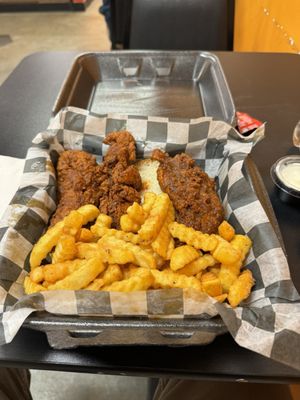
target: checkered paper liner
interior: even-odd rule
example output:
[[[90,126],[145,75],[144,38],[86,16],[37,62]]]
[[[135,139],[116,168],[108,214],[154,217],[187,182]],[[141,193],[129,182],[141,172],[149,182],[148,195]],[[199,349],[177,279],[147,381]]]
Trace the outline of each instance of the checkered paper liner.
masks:
[[[254,145],[264,137],[264,125],[245,138],[228,124],[208,118],[184,120],[158,117],[127,116],[116,114],[99,116],[82,109],[65,108],[51,122],[48,129],[35,137],[28,151],[21,184],[0,222],[0,310],[1,314],[0,329],[0,344],[10,342],[28,316],[34,311],[46,311],[53,314],[106,316],[136,316],[148,318],[209,318],[219,314],[237,343],[244,347],[294,367],[300,369],[300,298],[292,283],[286,258],[267,216],[249,183],[243,167],[244,160]],[[107,132],[128,129],[136,138],[138,159],[149,157],[153,149],[160,148],[173,155],[179,152],[188,152],[211,177],[216,177],[218,192],[224,206],[226,218],[235,228],[237,233],[249,235],[254,244],[245,264],[253,273],[256,283],[249,298],[234,310],[227,304],[220,304],[205,294],[189,289],[152,290],[128,293],[77,291],[47,291],[26,296],[23,290],[23,281],[29,270],[29,255],[33,245],[46,229],[49,217],[56,207],[56,180],[54,167],[61,152],[67,149],[85,150],[95,155],[100,162],[108,147],[102,143]]]

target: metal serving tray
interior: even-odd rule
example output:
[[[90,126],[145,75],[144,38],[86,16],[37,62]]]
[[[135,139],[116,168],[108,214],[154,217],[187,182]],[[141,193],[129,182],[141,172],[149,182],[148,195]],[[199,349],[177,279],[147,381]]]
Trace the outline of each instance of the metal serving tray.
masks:
[[[235,107],[220,62],[216,56],[208,52],[190,51],[111,51],[113,52],[85,53],[76,58],[56,100],[53,110],[54,115],[65,106],[72,106],[87,109],[97,114],[116,113],[139,115],[150,115],[181,118],[194,118],[204,116],[209,116],[233,125],[235,121]]]
[[[194,345],[204,345],[213,341],[217,335],[227,332],[227,328],[219,316],[207,320],[193,319],[159,319],[131,318],[106,318],[83,316],[85,317],[55,315],[44,313],[35,313],[26,320],[25,327],[46,332],[50,346],[58,349],[97,345],[167,345],[171,346]],[[244,166],[246,176],[262,205],[284,250],[284,245],[275,215],[261,177],[252,159],[249,155],[245,161]]]

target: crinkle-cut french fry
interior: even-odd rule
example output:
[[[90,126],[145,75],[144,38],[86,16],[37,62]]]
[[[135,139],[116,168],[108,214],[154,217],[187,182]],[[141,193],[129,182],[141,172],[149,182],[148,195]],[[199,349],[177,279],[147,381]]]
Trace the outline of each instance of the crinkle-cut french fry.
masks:
[[[92,225],[90,228],[91,231],[94,236],[99,239],[105,235],[109,229],[101,224],[95,223],[97,224]]]
[[[77,250],[74,237],[70,235],[63,235],[59,240],[52,255],[52,263],[54,264],[74,259],[76,257],[77,251]]]
[[[117,264],[110,264],[95,280],[88,285],[85,289],[89,290],[93,290],[95,291],[99,290],[104,286],[109,285],[112,283],[123,279],[123,272],[119,265]]]
[[[211,272],[215,274],[217,276],[219,276],[220,270],[220,266],[221,268],[220,264],[216,264],[213,266],[208,268],[209,272]]]
[[[178,238],[180,241],[185,243],[196,248],[196,249],[200,249],[206,252],[209,251],[213,251],[217,246],[219,242],[217,235],[212,234],[212,235],[207,234],[197,231],[192,228],[176,222],[174,222],[169,225],[169,230],[171,234],[174,238]]]
[[[219,225],[218,230],[218,232],[221,237],[227,241],[231,241],[233,238],[235,234],[235,231],[233,227],[225,220]]]
[[[100,212],[98,208],[95,206],[91,204],[87,204],[87,205],[82,206],[76,210],[83,216],[83,225],[85,225],[90,222],[96,219],[98,216]]]
[[[113,282],[111,285],[106,286],[101,290],[106,291],[117,291],[128,292],[132,291],[145,290],[149,289],[152,285],[154,281],[154,279],[149,269],[143,267],[143,271],[141,271],[140,275],[136,275],[132,276],[127,279],[120,281]]]
[[[118,239],[124,240],[124,241],[133,243],[134,244],[138,244],[140,240],[139,236],[138,235],[131,232],[126,232],[114,229],[107,229],[106,233],[104,234],[107,236],[112,236]]]
[[[192,276],[195,275],[209,267],[215,265],[216,261],[210,254],[203,254],[205,255],[199,257],[195,260],[189,263],[182,268],[178,270],[178,273],[184,274],[188,276]]]
[[[86,205],[79,208],[76,212],[71,215],[71,217],[67,216],[52,227],[47,230],[33,247],[30,257],[30,262],[31,270],[39,266],[43,260],[57,243],[63,233],[70,233],[75,232],[75,235],[82,226],[95,219],[99,214],[98,208],[92,205]],[[74,215],[78,216],[77,212],[83,217],[79,217],[80,222],[82,225],[77,230],[77,225],[73,230],[71,221],[75,223],[72,219]]]
[[[171,256],[170,263],[170,268],[174,271],[176,271],[186,266],[186,265],[199,258],[199,252],[193,247],[188,245],[184,245],[174,249]]]
[[[232,285],[229,290],[228,297],[229,304],[233,307],[235,307],[239,305],[242,300],[246,299],[249,295],[251,291],[251,289],[255,282],[254,281],[252,274],[250,270],[244,270],[241,274]]]
[[[46,233],[43,235],[33,247],[30,257],[30,262],[31,270],[39,266],[43,260],[57,243],[63,233],[64,221],[60,221],[52,227],[48,229]]]
[[[121,216],[120,220],[120,224],[122,231],[127,232],[138,232],[140,228],[140,225],[132,220],[127,214],[125,214]]]
[[[241,251],[241,261],[244,261],[252,245],[252,241],[251,240],[248,236],[244,235],[235,235],[233,239],[232,239],[230,243],[232,247],[233,247],[236,249]]]
[[[95,224],[97,224],[107,228],[110,228],[112,223],[112,218],[110,216],[101,213],[97,218]]]
[[[61,263],[53,264],[49,264],[42,267],[41,266],[43,273],[43,280],[48,282],[51,284],[55,283],[55,282],[64,278],[78,269],[85,263],[85,260],[84,260],[74,259],[76,260],[66,261]]]
[[[83,225],[84,218],[82,214],[75,210],[73,210],[64,218],[63,223],[64,221],[64,226],[63,231],[65,235],[77,236],[80,230]]]
[[[143,210],[148,214],[152,208],[154,203],[157,196],[155,193],[151,192],[146,192],[144,195],[144,201],[142,205]]]
[[[99,256],[102,258],[103,262],[107,262],[108,261],[108,257],[106,252],[100,247],[99,247],[97,243],[90,243],[78,242],[77,244],[76,242],[77,254],[77,258],[82,259],[89,259],[94,257]]]
[[[219,262],[223,264],[232,264],[237,262],[241,260],[242,254],[241,250],[233,247],[229,242],[218,236],[219,242],[217,246],[212,253],[213,257]]]
[[[202,290],[212,297],[214,297],[218,296],[222,294],[222,286],[219,278],[211,272],[207,272],[203,274],[202,273],[201,280],[202,286]]]
[[[54,285],[49,285],[48,290],[79,290],[86,287],[90,283],[105,269],[105,265],[102,261],[100,257],[95,257],[88,260],[84,260],[83,265],[81,265],[79,269],[76,270],[69,275],[53,284]]]
[[[241,260],[237,262],[232,264],[221,264],[220,270],[218,276],[221,282],[223,290],[223,292],[228,293],[230,288],[240,274],[240,269],[242,264]]]
[[[165,260],[158,254],[151,248],[153,247],[145,246],[146,247],[141,246],[141,248],[145,251],[149,253],[153,256],[154,260],[155,260],[156,268],[161,268],[166,264],[166,260]]]
[[[226,300],[228,295],[226,294],[228,293],[225,293],[214,297],[215,299],[216,300],[220,303],[222,303]]]
[[[26,276],[24,282],[24,287],[25,293],[29,295],[30,294],[47,290],[45,287],[32,281],[28,276]]]
[[[39,283],[43,282],[44,278],[44,276],[43,267],[37,267],[30,272],[29,277],[30,275],[30,280],[35,283]]]
[[[144,210],[141,205],[136,202],[135,202],[130,206],[128,207],[126,212],[132,221],[140,226],[143,224],[147,216],[147,214]]]
[[[171,255],[170,247],[171,248],[172,246],[174,250],[174,241],[170,233],[168,228],[169,224],[173,222],[175,218],[175,213],[174,208],[171,202],[170,203],[167,215],[164,223],[158,235],[151,245],[154,251],[158,254],[163,258],[166,259],[170,259]],[[169,243],[172,242],[172,244]]]
[[[157,236],[166,218],[168,211],[170,203],[169,197],[165,192],[157,196],[147,218],[143,224],[138,232],[139,235],[143,241],[153,241]]]
[[[79,242],[93,242],[95,239],[95,237],[91,231],[92,230],[90,230],[86,228],[81,228],[76,238],[76,241]]]
[[[124,240],[118,239],[112,236],[108,236],[104,235],[98,242],[99,246],[105,250],[108,254],[112,256],[112,259],[108,259],[109,263],[123,264],[132,262],[142,267],[151,268],[156,268],[156,263],[154,258],[152,254],[144,250],[138,246],[134,244],[129,242],[125,242]],[[128,253],[132,258],[128,257],[128,261],[124,262],[117,261],[120,257],[119,255],[122,251]]]
[[[156,270],[151,270],[152,274],[154,277],[154,288],[193,288],[198,290],[202,290],[201,282],[197,278],[193,277],[188,277],[184,275],[175,272],[170,269],[166,269],[162,271]]]

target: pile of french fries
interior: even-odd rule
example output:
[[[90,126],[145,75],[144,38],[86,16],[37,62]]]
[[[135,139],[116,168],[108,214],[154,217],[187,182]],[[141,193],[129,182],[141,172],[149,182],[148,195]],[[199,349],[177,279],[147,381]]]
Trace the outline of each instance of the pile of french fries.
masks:
[[[111,229],[111,217],[99,213],[98,208],[92,205],[86,205],[69,213],[66,217],[48,230],[33,247],[30,257],[31,273],[25,278],[24,285],[26,294],[49,290],[56,290],[129,291],[174,288],[192,288],[206,293],[220,302],[227,300],[232,307],[236,307],[240,302],[248,297],[254,282],[251,271],[243,268],[243,263],[251,247],[251,241],[248,236],[235,234],[234,228],[224,220],[218,228],[218,234],[206,234],[176,222],[174,209],[167,193],[156,194],[148,192],[144,196],[143,204],[133,203],[119,221],[121,229]],[[50,258],[51,262],[46,265],[44,261]]]

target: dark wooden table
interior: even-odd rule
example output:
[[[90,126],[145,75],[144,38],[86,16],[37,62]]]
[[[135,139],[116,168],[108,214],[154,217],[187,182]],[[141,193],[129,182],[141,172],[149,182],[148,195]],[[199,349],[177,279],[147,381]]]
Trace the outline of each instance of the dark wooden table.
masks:
[[[175,348],[159,347],[92,347],[69,350],[55,350],[49,347],[45,334],[23,328],[11,343],[0,347],[0,365],[70,371],[147,376],[151,377],[166,376],[195,379],[236,380],[267,382],[300,382],[300,372],[292,369],[238,346],[228,334],[218,337],[212,344],[205,346]],[[267,121],[265,139],[257,145],[252,154],[263,179],[280,226],[287,252],[292,278],[298,290],[300,290],[300,270],[299,266],[300,254],[300,211],[294,207],[281,203],[275,194],[269,171],[274,161],[287,154],[297,154],[298,150],[292,147],[292,131],[300,117],[300,55],[284,54],[242,53],[217,53],[222,65],[234,99],[237,110],[246,112],[263,121]],[[0,154],[24,158],[33,137],[40,131],[47,127],[55,99],[73,59],[78,54],[73,52],[49,52],[30,55],[21,62],[0,88]]]

